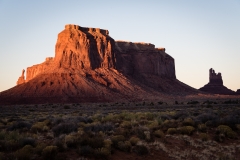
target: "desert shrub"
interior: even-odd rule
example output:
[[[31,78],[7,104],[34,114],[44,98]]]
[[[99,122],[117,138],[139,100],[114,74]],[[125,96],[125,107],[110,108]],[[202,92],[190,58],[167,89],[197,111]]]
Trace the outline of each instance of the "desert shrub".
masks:
[[[194,122],[192,119],[193,118],[185,118],[183,122],[183,125],[186,126],[194,126],[195,123]]]
[[[223,125],[219,125],[217,128],[217,134],[220,134],[218,133],[223,134],[229,138],[236,138],[237,137],[237,133],[232,130],[229,126]]]
[[[12,123],[14,124],[7,129],[9,131],[11,131],[21,129],[25,129],[23,128],[30,129],[31,128],[31,124],[29,122],[21,121],[19,122]]]
[[[112,136],[111,139],[112,142],[114,147],[117,147],[118,143],[118,142],[126,140],[124,139],[126,138],[122,135],[114,135],[116,136]]]
[[[91,137],[91,136],[84,134],[86,135],[82,135],[79,139],[78,141],[79,141],[78,143],[82,146],[87,146],[87,145],[95,149],[96,148],[100,148],[104,146],[104,141],[103,137],[99,136],[101,135],[96,135]]]
[[[58,152],[58,150],[57,146],[48,146],[44,148],[42,152],[42,155],[44,159],[50,159],[50,160],[54,159]]]
[[[240,123],[240,117],[237,115],[229,115],[221,119],[220,123],[223,125],[227,125],[231,127],[234,127],[235,129],[235,124],[236,124]]]
[[[57,149],[61,152],[64,152],[67,148],[67,146],[65,142],[64,143],[64,139],[59,138],[55,139],[55,140],[53,144],[59,148]],[[65,137],[64,136],[64,138],[65,138]]]
[[[77,117],[77,121],[80,122],[84,122],[85,124],[90,123],[94,122],[93,121],[90,117],[86,117],[80,116],[81,117]]]
[[[109,122],[117,123],[119,121],[118,116],[111,113],[107,115],[102,118],[101,121],[102,123]]]
[[[194,121],[198,123],[198,124],[202,123],[206,123],[207,121],[217,119],[216,115],[213,114],[215,113],[205,113],[201,114],[194,118],[196,119]]]
[[[20,132],[14,131],[10,132],[6,132],[6,136],[5,139],[8,140],[18,141],[21,137],[19,133]]]
[[[150,131],[146,130],[148,131],[145,131],[143,132],[145,136],[145,138],[144,139],[149,142],[152,141],[153,141],[153,137]]]
[[[168,128],[167,133],[168,134],[172,134],[170,135],[175,134],[177,133],[177,129],[175,128]]]
[[[139,155],[145,155],[149,154],[149,149],[144,145],[137,145],[133,148],[133,152],[137,153]]]
[[[229,138],[233,139],[237,138],[237,133],[233,131],[230,131],[226,133],[226,136]]]
[[[162,116],[161,114],[161,120],[163,121],[172,119],[170,118],[172,117],[166,114],[163,114]]]
[[[55,126],[59,124],[64,122],[63,118],[58,117],[58,118],[53,119],[52,121],[52,125]]]
[[[204,133],[200,133],[199,136],[202,141],[206,141],[210,139],[209,138],[208,134]]]
[[[118,128],[113,131],[119,135],[123,135],[125,138],[130,136],[132,134],[132,130],[124,128]]]
[[[14,151],[18,149],[19,149],[20,146],[19,141],[21,138],[20,134],[18,133],[20,132],[14,131],[9,132],[1,131],[0,134],[1,132],[0,136],[1,140],[0,138],[0,150],[3,151]]]
[[[224,134],[232,130],[229,126],[223,125],[219,125],[217,128],[217,132],[221,133],[225,133]]]
[[[158,121],[151,121],[149,125],[148,123],[148,128],[152,130],[158,129],[159,128],[159,124]]]
[[[176,112],[173,116],[172,115],[173,119],[176,119],[174,120],[181,119],[179,120],[184,119],[189,116],[187,112],[185,111],[180,111]]]
[[[3,123],[1,124],[6,125],[7,123],[8,122],[4,119],[0,119],[0,123]]]
[[[159,138],[163,138],[165,136],[163,132],[164,131],[158,130],[157,130],[153,132],[153,135]]]
[[[204,124],[199,124],[198,126],[198,130],[201,132],[206,132],[207,130],[207,126]]]
[[[110,154],[111,154],[111,150],[110,150],[107,148],[103,148],[105,147],[101,148],[95,149],[94,153],[94,157],[100,159],[98,158],[103,159],[107,159]]]
[[[145,116],[147,120],[154,120],[154,119],[156,116],[154,113],[148,112],[144,114],[146,115]]]
[[[94,153],[94,149],[91,147],[87,145],[88,146],[81,146],[77,151],[78,154],[84,156],[89,156],[93,154]]]
[[[96,132],[104,131],[103,132],[111,131],[115,128],[114,127],[112,123],[100,124],[101,123],[97,123],[93,124],[90,124],[85,126],[84,129],[85,132],[89,132],[89,131],[97,133]]]
[[[143,140],[145,140],[149,142],[154,140],[154,135],[153,137],[152,132],[150,132],[148,127],[142,126],[138,127],[137,127],[133,130],[133,134],[137,135],[137,137]]]
[[[74,123],[62,123],[58,125],[52,129],[54,134],[54,136],[59,136],[61,134],[67,134],[72,132],[76,132],[77,130],[78,129],[76,124]]]
[[[215,120],[210,120],[205,123],[207,127],[216,127],[220,124],[219,119],[213,119]]]
[[[132,125],[130,121],[123,121],[120,126],[127,129],[131,129],[132,127]]]
[[[165,120],[161,126],[161,128],[165,131],[169,128],[175,128],[179,125],[178,124],[176,120]]]
[[[138,143],[140,139],[136,137],[131,137],[129,141],[130,141],[131,145],[134,146]]]
[[[5,140],[7,136],[8,133],[4,132],[6,131],[1,131],[0,134],[0,140]]]
[[[194,127],[190,126],[184,126],[179,128],[178,127],[178,131],[182,134],[184,134],[191,135],[195,129]]]
[[[67,147],[72,148],[76,147],[78,142],[77,141],[75,137],[76,136],[69,134],[71,135],[66,135],[65,138],[65,142],[67,146]]]
[[[106,139],[105,141],[104,139],[104,147],[110,149],[111,150],[112,141],[110,139]]]
[[[103,115],[99,113],[97,113],[93,115],[92,114],[91,118],[93,121],[98,122],[102,120],[103,119]]]
[[[15,152],[15,155],[18,160],[27,160],[31,159],[31,158],[33,151],[33,147],[31,145],[27,145],[25,146],[21,149]]]
[[[19,142],[21,146],[30,145],[33,147],[35,147],[36,143],[36,140],[34,138],[30,137],[23,137],[25,138],[21,138],[19,141]]]
[[[41,132],[45,132],[49,130],[48,125],[47,127],[45,122],[36,122],[33,126],[32,124],[31,131],[34,133]]]
[[[118,144],[117,148],[122,151],[126,152],[130,152],[131,148],[131,143],[128,141],[126,141],[122,142],[124,141],[119,141]]]
[[[41,154],[43,150],[46,146],[46,144],[42,143],[41,143],[37,144],[37,145],[34,149],[34,151],[36,154],[41,155]]]

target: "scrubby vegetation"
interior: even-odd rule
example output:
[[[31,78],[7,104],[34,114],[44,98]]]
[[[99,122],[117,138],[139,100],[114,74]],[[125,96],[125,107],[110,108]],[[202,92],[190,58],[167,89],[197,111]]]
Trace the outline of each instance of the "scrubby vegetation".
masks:
[[[163,102],[124,103],[106,104],[81,104],[51,104],[20,106],[0,106],[1,111],[0,116],[0,159],[71,159],[72,157],[96,159],[109,159],[113,158],[116,151],[121,153],[132,154],[139,156],[151,156],[151,152],[157,152],[160,150],[165,153],[170,157],[174,158],[177,154],[176,149],[173,155],[168,153],[176,147],[172,140],[178,141],[179,147],[183,148],[196,147],[193,145],[207,145],[215,144],[212,146],[234,144],[236,152],[219,156],[222,153],[221,146],[219,150],[215,148],[213,153],[205,153],[208,158],[219,159],[225,156],[235,160],[240,150],[239,140],[240,130],[240,107],[237,100],[226,100],[228,101],[218,102],[207,101],[203,102],[195,101],[184,102],[174,101],[172,104]],[[193,159],[199,159],[198,154],[190,153]],[[182,155],[183,159],[188,158],[187,155]],[[174,148],[168,148],[169,144]]]

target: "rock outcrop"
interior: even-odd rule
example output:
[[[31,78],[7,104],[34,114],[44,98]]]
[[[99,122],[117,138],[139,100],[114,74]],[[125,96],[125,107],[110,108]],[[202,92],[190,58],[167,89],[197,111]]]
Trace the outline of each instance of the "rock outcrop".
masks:
[[[221,73],[216,74],[214,70],[211,68],[209,71],[209,83],[207,84],[203,87],[198,90],[202,91],[215,94],[217,94],[232,95],[236,94],[235,92],[229,89],[223,85],[223,81],[222,78]]]
[[[58,39],[55,48],[55,61],[58,67],[70,68],[79,69],[86,69],[107,68],[115,68],[114,41],[109,35],[109,31],[97,28],[86,28],[75,25],[66,25],[64,30],[58,35]]]
[[[76,25],[66,25],[64,30],[59,33],[55,48],[55,57],[49,57],[42,63],[27,68],[26,81],[24,77],[24,71],[17,83],[18,85],[10,89],[0,93],[0,102],[5,103],[44,103],[49,102],[53,103],[68,102],[88,102],[111,101],[131,100],[132,101],[147,99],[157,99],[174,95],[182,95],[198,93],[198,91],[182,83],[176,79],[174,59],[165,52],[165,48],[155,48],[154,44],[146,43],[137,43],[121,41],[116,41],[109,36],[109,31],[97,28],[87,28]]]
[[[22,73],[22,74],[19,78],[17,82],[17,85],[24,83],[25,83],[25,75],[24,77],[25,70],[23,68]]]

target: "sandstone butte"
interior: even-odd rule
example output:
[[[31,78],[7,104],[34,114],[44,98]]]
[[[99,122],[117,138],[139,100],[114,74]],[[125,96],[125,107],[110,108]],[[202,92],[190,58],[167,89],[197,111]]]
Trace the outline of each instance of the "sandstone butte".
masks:
[[[214,70],[211,68],[209,71],[209,83],[205,85],[201,88],[198,90],[214,94],[232,95],[240,94],[237,92],[239,91],[235,92],[233,91],[224,86],[223,83],[222,77],[221,73],[216,74]]]
[[[25,75],[25,70],[23,70],[21,75],[18,80],[16,86],[0,93],[0,104],[19,104],[30,103],[34,104],[41,103],[61,103],[90,102],[130,101],[162,99],[172,96],[182,96],[192,94],[199,94],[198,90],[192,88],[176,79],[174,59],[165,52],[165,48],[156,48],[153,44],[147,43],[137,43],[122,41],[116,41],[109,36],[109,31],[97,28],[87,28],[70,24],[65,26],[65,29],[59,33],[55,47],[55,57],[48,57],[43,63],[34,65],[26,69],[26,78]]]

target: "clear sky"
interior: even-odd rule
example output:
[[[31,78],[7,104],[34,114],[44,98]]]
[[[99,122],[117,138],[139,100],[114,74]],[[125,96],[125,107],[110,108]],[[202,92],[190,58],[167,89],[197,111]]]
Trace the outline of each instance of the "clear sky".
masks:
[[[235,91],[240,88],[240,0],[136,0],[67,0],[41,0],[37,1],[29,0],[0,0],[0,91],[14,87],[18,78],[21,74],[22,70],[32,65],[42,63],[46,57],[53,57],[55,53],[54,49],[57,38],[57,34],[63,30],[65,24],[77,24],[84,27],[95,27],[109,30],[110,36],[116,40],[124,40],[128,41],[153,43],[157,47],[165,47],[167,53],[175,59],[175,63],[176,75],[179,80],[197,89],[208,83],[208,72],[210,68],[214,68],[216,72],[221,72],[225,86]]]

